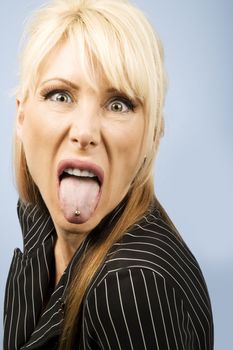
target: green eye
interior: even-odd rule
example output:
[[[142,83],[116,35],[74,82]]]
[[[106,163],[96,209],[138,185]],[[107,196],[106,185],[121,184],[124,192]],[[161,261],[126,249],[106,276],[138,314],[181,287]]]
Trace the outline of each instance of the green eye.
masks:
[[[64,91],[60,91],[54,90],[49,92],[44,96],[45,100],[49,100],[54,102],[61,103],[69,104],[73,102],[73,100],[69,93]]]
[[[114,102],[112,103],[111,103],[110,107],[113,112],[120,112],[124,111],[124,106],[125,108],[124,104],[123,104],[119,102]]]
[[[113,112],[118,113],[123,113],[131,111],[133,111],[135,107],[133,103],[128,99],[123,97],[115,97],[114,99],[110,100],[110,101],[107,106],[107,109]]]
[[[51,96],[50,100],[57,102],[64,103],[72,103],[72,100],[69,94],[62,92],[59,92],[55,93],[55,94]]]

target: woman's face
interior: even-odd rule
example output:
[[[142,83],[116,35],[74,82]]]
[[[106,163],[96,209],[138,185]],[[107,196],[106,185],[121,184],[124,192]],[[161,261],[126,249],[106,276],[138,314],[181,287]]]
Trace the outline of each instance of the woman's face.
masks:
[[[74,57],[71,45],[68,41],[61,46],[53,50],[44,63],[35,92],[31,94],[25,103],[18,102],[18,135],[22,141],[29,170],[53,219],[57,232],[69,233],[87,233],[95,227],[124,197],[128,191],[131,184],[143,161],[144,154],[143,143],[145,124],[143,111],[142,107],[138,101],[132,101],[125,95],[109,86],[103,77],[98,80],[98,92],[92,89],[85,78],[78,58]]]

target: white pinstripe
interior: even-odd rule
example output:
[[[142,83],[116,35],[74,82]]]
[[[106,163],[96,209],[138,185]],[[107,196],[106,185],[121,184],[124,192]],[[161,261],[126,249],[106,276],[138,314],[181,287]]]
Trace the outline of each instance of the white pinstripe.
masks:
[[[19,280],[21,272],[23,268],[22,259],[21,261],[21,265],[20,270],[18,274],[17,282],[18,294],[18,301],[19,307],[17,319],[15,334],[16,334],[15,337],[15,349],[17,350],[18,333],[19,322],[21,310],[20,295],[20,291]]]
[[[132,276],[131,270],[129,269],[130,280],[133,293],[135,307],[136,309],[138,321],[140,329],[143,342],[145,350],[146,349],[147,349],[145,341],[144,333],[143,330],[140,317],[138,309],[138,306],[136,298],[134,286]]]
[[[178,273],[181,277],[181,274],[176,270],[172,264],[168,263],[168,261],[162,258],[161,257],[160,255],[150,252],[140,249],[132,249],[123,248],[119,249],[115,252],[126,251],[132,251],[138,253],[144,253],[146,257],[147,254],[150,255],[157,257],[162,260]],[[184,268],[179,265],[181,264],[177,264],[184,273],[187,278],[192,284],[196,291],[199,295],[203,302],[204,304],[204,301],[199,291],[195,285],[191,278],[188,274],[184,269]],[[147,244],[149,243],[143,243],[146,245],[150,245],[155,247],[166,253],[173,261],[177,263],[177,261],[172,255],[167,252],[162,248],[157,245]],[[198,283],[197,279],[195,275],[193,275],[193,276]],[[113,261],[115,259],[109,259],[109,261]],[[185,282],[187,281],[185,280],[187,279],[183,278]],[[148,258],[148,262],[150,261]],[[206,307],[207,309],[207,306]]]
[[[60,310],[58,310],[58,311],[52,314],[52,315],[44,325],[43,323],[43,326],[41,328],[37,329],[33,332],[34,335],[40,332],[45,328],[46,328],[47,324],[48,326],[50,322],[51,324],[51,320],[58,314],[59,314]]]
[[[33,224],[31,228],[28,231],[24,238],[25,242],[26,242],[25,246],[29,244],[27,243],[30,243],[31,239],[37,234],[38,230],[34,232],[34,228],[37,224],[37,223],[41,221],[41,219],[43,220],[41,224],[43,226],[44,221],[43,218],[43,214],[41,214],[39,218],[38,218],[36,222],[35,223],[33,219]],[[29,239],[28,241],[28,236],[30,236],[33,231],[33,236],[29,238]],[[29,226],[30,228],[30,225]]]
[[[141,273],[143,277],[145,288],[146,293],[147,297],[148,305],[150,313],[151,321],[153,329],[156,342],[156,345],[158,350],[160,349],[158,342],[157,332],[156,331],[154,321],[152,314],[152,312],[150,300],[148,292],[148,289],[144,273],[142,269],[140,269]]]
[[[95,340],[90,333],[88,326],[87,321],[88,320],[84,319],[85,327],[86,327],[89,338],[91,338],[94,342]],[[83,339],[84,344],[85,346],[85,339]]]
[[[170,350],[170,348],[167,332],[166,326],[165,322],[164,317],[162,306],[162,305],[159,292],[156,278],[155,273],[153,273],[154,280],[157,294],[158,300],[160,307],[161,314],[163,322],[163,325],[165,333],[166,341],[167,341],[168,349]]]
[[[39,256],[39,251],[37,248],[37,256],[38,270],[39,270],[38,275],[39,287],[41,299],[42,304],[43,306],[43,293],[42,289],[41,274],[41,266]]]
[[[128,334],[129,342],[130,340],[131,349],[133,349],[132,339],[131,338],[127,322],[124,311],[124,309],[122,301],[121,293],[120,288],[120,284],[119,279],[118,272],[116,273],[117,281],[118,291],[119,297],[121,308],[122,313],[126,328]]]
[[[45,249],[45,247],[43,244],[43,255],[46,269],[48,278],[48,282],[50,279],[50,273],[47,260]]]
[[[156,236],[154,237],[143,235],[144,236],[135,235],[130,233],[126,233],[125,236],[131,236],[137,238],[154,240],[159,242],[165,245],[174,252],[174,254],[180,257],[182,261],[183,260],[187,258],[181,250],[179,246],[176,244],[169,238],[169,240],[172,245],[168,243],[163,240],[158,238],[157,236],[161,235],[160,234],[156,232]],[[118,243],[114,244],[117,246],[118,245],[123,247],[127,246],[140,244],[140,246],[148,246],[155,247],[163,251],[168,255],[175,260],[171,254],[170,254],[166,251],[158,244],[156,244],[145,242],[135,241],[137,242]],[[187,263],[186,266],[201,288],[204,293],[205,293],[203,286],[202,286],[194,273],[191,268]],[[146,229],[141,227],[142,230],[154,233],[154,231]],[[114,253],[109,253],[108,256],[110,256]],[[192,265],[193,267],[193,263],[189,260],[188,260]],[[182,254],[179,256],[178,251]],[[194,269],[197,269],[196,265]],[[175,248],[173,248],[173,246],[174,244]],[[136,225],[139,226],[140,228],[140,225]]]
[[[27,317],[27,312],[28,310],[26,294],[26,280],[27,282],[26,276],[26,272],[24,268],[24,292],[25,308],[24,323],[24,338],[26,343],[27,335],[26,329]],[[27,259],[26,266],[27,266],[28,261],[28,257]]]
[[[179,318],[178,313],[176,298],[175,290],[173,287],[173,297],[175,310],[177,318],[176,319],[179,330],[180,337],[182,345],[183,350],[185,350],[185,346],[184,345],[182,333],[181,331]]]
[[[191,349],[189,350],[193,349],[194,350],[192,345],[192,348],[191,346],[192,337],[191,332],[189,326],[190,328],[190,317],[188,314],[187,326],[188,340],[188,350]]]
[[[31,347],[33,345],[37,343],[46,336],[47,333],[51,332],[52,329],[60,325],[60,322],[59,322],[55,324],[54,324],[48,329],[39,337],[34,341],[29,344],[30,345],[25,345],[25,348],[28,348],[29,346]]]
[[[197,332],[194,324],[191,317],[190,316],[190,321],[192,325],[192,329],[194,330],[196,337],[196,338],[198,341],[199,346],[199,350],[201,350],[200,340],[198,334],[198,332]],[[205,340],[205,347],[207,347],[206,338]],[[205,334],[204,335],[205,337]]]
[[[96,329],[95,325],[92,319],[91,314],[89,307],[89,305],[88,300],[86,304],[86,305],[88,313],[92,326],[95,331],[99,341],[101,345],[102,349],[104,349],[103,342],[102,344],[101,338],[98,333]]]
[[[182,299],[181,301],[181,307],[182,321],[182,325],[183,331],[185,335],[185,345],[187,345],[188,337],[187,332],[185,328],[184,319],[185,318],[184,313],[184,304]]]
[[[172,327],[173,334],[176,345],[177,350],[178,349],[178,345],[176,335],[175,333],[173,320],[171,311],[170,304],[168,297],[167,290],[166,282],[167,281],[163,280],[164,286],[164,290],[166,298],[168,308],[169,312],[170,319]]]
[[[34,327],[34,329],[36,324],[35,309],[34,294],[34,277],[33,266],[32,261],[31,259],[30,263],[32,274],[31,272],[32,279],[31,288],[32,304],[33,317]]]
[[[95,307],[96,313],[98,320],[99,323],[102,329],[105,336],[105,338],[107,342],[109,349],[111,349],[111,348],[108,337],[107,336],[106,332],[104,328],[100,318],[99,315],[97,301],[96,290],[95,288],[94,293]]]
[[[135,308],[135,321],[139,326],[144,349],[154,341],[155,350],[194,350],[195,340],[199,345],[199,350],[210,350],[211,337],[209,315],[208,294],[203,283],[199,268],[194,258],[180,241],[176,239],[176,235],[162,219],[150,214],[122,237],[122,241],[114,244],[104,263],[92,280],[83,303],[82,324],[83,349],[91,349],[92,341],[100,344],[102,350],[106,350],[105,343],[108,349],[121,349],[123,342],[119,328],[123,324],[127,333],[131,349],[133,349],[133,340],[137,344],[130,322],[131,314],[127,304]],[[39,320],[36,319],[40,312],[37,308],[34,291],[38,290],[43,304],[44,296],[44,289],[51,277],[50,253],[47,248],[52,249],[53,245],[46,246],[48,238],[52,243],[54,228],[48,215],[43,213],[35,206],[28,205],[24,206],[19,205],[18,211],[24,234],[26,253],[22,254],[19,250],[15,252],[12,263],[13,274],[9,280],[6,292],[6,312],[3,325],[7,325],[7,342],[9,350],[13,340],[16,350],[20,328],[23,332],[22,338],[29,342],[23,348],[28,349],[42,342],[53,330],[57,330],[63,320],[60,299],[65,300],[79,252],[87,251],[91,240],[88,236],[82,243],[51,296],[54,303],[50,302],[41,315]],[[161,346],[160,334],[158,332],[152,296],[157,299],[165,335],[166,349]],[[112,309],[114,301],[120,302],[117,318],[113,318]],[[126,285],[132,289],[131,300],[122,295]],[[109,221],[114,222],[121,210],[119,207]],[[100,307],[104,303],[108,314],[105,318]],[[142,322],[147,316],[150,326],[147,330]],[[109,339],[108,327],[115,333],[114,339]],[[31,328],[32,320],[34,324],[34,330],[32,334],[28,334],[27,330]],[[141,296],[143,299],[145,314],[142,318]],[[138,282],[143,289],[143,293],[139,295]],[[25,301],[25,308],[21,309],[21,300]],[[116,278],[116,285],[111,283],[112,278]],[[20,319],[23,319],[23,328],[19,325]],[[88,303],[90,298],[94,300],[93,304]],[[28,313],[32,308],[32,316]],[[15,308],[18,301],[19,309]],[[168,315],[163,313],[168,309]],[[151,332],[148,339],[148,332]]]
[[[14,318],[13,314],[15,299],[15,280],[17,272],[18,267],[19,257],[17,254],[16,257],[17,261],[16,266],[15,273],[13,277],[12,284],[13,295],[12,299],[11,312],[10,324],[8,338],[8,346],[10,349],[10,345],[11,335],[12,328],[13,316]]]
[[[118,335],[113,321],[110,310],[109,305],[108,296],[108,292],[106,279],[104,280],[105,288],[105,295],[107,308],[109,317],[111,321],[112,326],[114,330],[114,331],[117,341],[119,349],[121,350],[121,347]]]
[[[168,239],[171,244],[170,245],[166,242],[164,240],[160,240],[157,236],[162,236],[164,237],[165,235],[162,234],[158,232],[156,232],[156,235],[155,237],[147,236],[135,236],[138,238],[146,238],[154,240],[159,241],[166,245],[168,248],[173,250],[175,254],[181,258],[181,260],[188,260],[191,265],[195,268],[195,270],[199,271],[197,267],[191,259],[189,255],[187,256],[181,249],[178,244],[174,243],[174,242],[171,238],[166,236]],[[207,297],[206,293],[203,287],[197,279],[196,275],[194,273],[187,263],[186,266],[201,288],[206,297]],[[135,225],[139,227],[140,227],[141,230],[146,232],[150,232],[154,234],[155,234],[155,232],[152,230],[146,229],[139,225]],[[164,251],[162,248],[155,244],[154,246]],[[165,251],[166,253],[167,254],[171,256],[167,251]],[[181,253],[181,256],[179,256],[178,251]],[[133,235],[131,234],[127,233],[129,234],[127,235]],[[170,231],[167,232],[171,233]],[[143,243],[146,244],[148,243]],[[174,249],[173,247],[174,244]]]
[[[173,279],[175,283],[179,285],[179,286],[183,291],[189,301],[191,306],[192,306],[192,304],[187,294],[184,289],[180,284],[174,277],[171,273],[162,266],[153,262],[150,262],[150,264],[156,266],[156,267],[161,269],[165,272]],[[127,261],[125,260],[132,261],[145,262],[145,263],[149,261],[145,259],[127,258],[116,258],[114,259],[110,259],[109,262],[111,261],[122,260]],[[208,322],[207,316],[206,315],[203,311],[199,303],[195,297],[194,293],[187,284],[187,287],[190,291],[193,297],[196,301],[199,307],[207,321]],[[143,265],[130,265],[130,268],[135,267],[143,267]],[[179,275],[181,274],[177,272],[177,273],[181,278],[186,285],[186,282],[183,276]],[[196,315],[199,320],[200,324],[201,324],[200,320],[194,308],[193,311]],[[156,268],[154,270],[157,274]],[[173,267],[169,264],[172,268],[173,270]]]

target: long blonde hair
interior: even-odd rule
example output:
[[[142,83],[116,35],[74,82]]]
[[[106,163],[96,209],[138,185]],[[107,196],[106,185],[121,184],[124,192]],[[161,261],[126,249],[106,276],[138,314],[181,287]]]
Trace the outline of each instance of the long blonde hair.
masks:
[[[108,251],[115,242],[119,240],[125,231],[138,220],[139,220],[148,209],[154,198],[153,173],[153,163],[163,130],[163,108],[166,85],[163,62],[163,51],[159,38],[146,18],[140,10],[123,0],[53,0],[36,12],[29,22],[24,38],[20,64],[19,84],[17,92],[22,101],[26,101],[35,88],[44,62],[49,53],[59,44],[68,39],[78,48],[78,53],[82,61],[83,69],[89,82],[94,88],[97,81],[95,74],[96,70],[96,62],[112,87],[140,100],[143,105],[146,125],[145,146],[145,159],[131,186],[128,196],[128,201],[120,218],[106,239],[98,242],[83,256],[82,261],[77,267],[68,298],[61,344],[61,349],[72,349],[75,332],[75,327],[80,311],[82,301],[89,284],[97,270],[103,262]],[[15,166],[16,180],[20,197],[27,202],[42,203],[40,193],[29,172],[21,142],[16,135],[15,140]]]

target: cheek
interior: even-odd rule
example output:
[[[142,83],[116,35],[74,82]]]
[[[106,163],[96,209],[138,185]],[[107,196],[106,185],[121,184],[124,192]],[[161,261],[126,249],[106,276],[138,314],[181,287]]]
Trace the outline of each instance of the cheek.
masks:
[[[129,164],[134,163],[138,161],[139,163],[141,155],[141,154],[143,150],[143,144],[144,126],[142,122],[135,123],[137,124],[132,125],[124,130],[122,134],[119,137],[119,149],[125,159],[125,161],[129,163]]]
[[[144,156],[143,146],[144,132],[144,125],[142,117],[137,123],[131,123],[124,125],[120,128],[112,128],[112,136],[111,134],[113,152],[115,152],[115,161],[114,168],[115,166],[117,176],[122,179],[124,176],[124,182],[131,183],[139,169],[143,160]]]
[[[23,127],[22,139],[23,143],[27,149],[28,153],[33,153],[37,156],[39,156],[41,152],[46,153],[45,151],[49,152],[52,143],[56,134],[55,130],[59,130],[58,125],[55,121],[57,120],[52,116],[54,115],[50,116],[45,108],[41,107],[39,103],[34,102],[33,106],[31,105],[26,109],[25,118],[24,122]]]
[[[38,185],[38,180],[44,172],[46,167],[48,166],[49,160],[49,152],[51,141],[51,135],[48,128],[43,123],[39,122],[40,119],[34,114],[28,114],[25,119],[22,131],[22,141],[27,162],[28,167],[32,177],[36,184]]]

